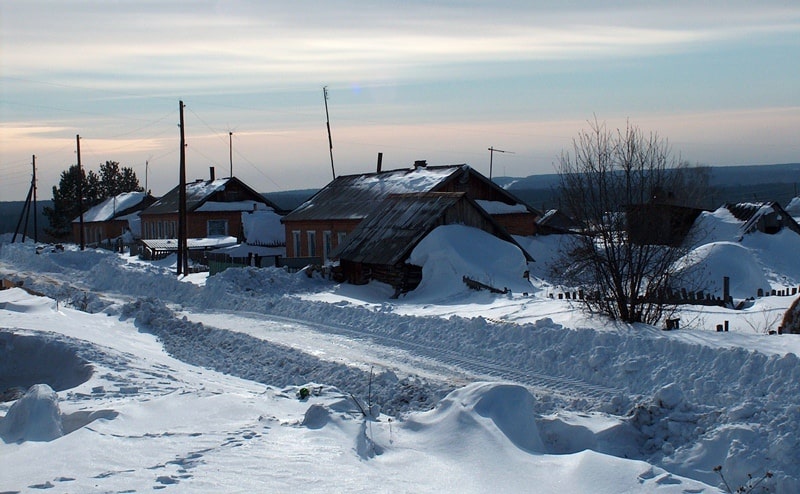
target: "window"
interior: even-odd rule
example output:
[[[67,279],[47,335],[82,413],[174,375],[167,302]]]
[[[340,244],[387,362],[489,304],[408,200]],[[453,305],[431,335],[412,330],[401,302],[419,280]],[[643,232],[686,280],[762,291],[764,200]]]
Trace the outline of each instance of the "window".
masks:
[[[298,230],[292,231],[293,257],[297,258],[301,257],[300,240],[301,242],[301,232]]]
[[[207,220],[207,234],[209,237],[216,236],[223,236],[227,235],[227,220],[221,219],[217,219],[213,220]]]
[[[346,232],[337,232],[337,246],[341,245],[345,242],[346,236],[347,235]]]
[[[316,249],[316,231],[307,231],[308,249],[308,257],[316,257],[317,254]]]
[[[332,248],[332,231],[323,231],[323,261],[328,259]]]

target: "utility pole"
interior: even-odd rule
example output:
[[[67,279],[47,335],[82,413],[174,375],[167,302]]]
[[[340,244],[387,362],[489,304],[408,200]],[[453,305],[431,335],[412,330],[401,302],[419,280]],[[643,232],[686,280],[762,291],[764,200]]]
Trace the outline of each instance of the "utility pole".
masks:
[[[233,132],[229,130],[229,149],[230,169],[230,173],[229,177],[233,178],[233,173],[232,152],[232,138]]]
[[[326,120],[327,132],[329,141],[329,145],[330,159],[333,178],[335,180],[336,176],[335,174],[333,154],[332,149],[333,149],[331,131],[330,126],[330,122],[327,103],[328,99],[327,86],[323,86],[323,92],[326,115]]]
[[[178,242],[177,249],[177,275],[188,275],[188,256],[186,200],[186,173],[185,148],[184,113],[183,114],[184,105],[182,101],[179,101],[180,123],[180,149],[179,192]]]
[[[76,135],[77,158],[78,172],[78,196],[80,216],[79,223],[79,231],[80,247],[81,251],[85,250],[84,214],[83,207],[83,172],[81,163],[80,142],[80,136]]]
[[[149,162],[149,160],[146,160],[145,167],[145,191],[146,195],[149,195],[148,182]]]
[[[34,220],[33,219],[34,227],[34,242],[38,243],[38,229],[37,218],[38,214],[37,203],[37,190],[36,167],[36,159],[35,155],[32,155],[32,182],[33,198]]]
[[[497,149],[493,147],[489,147],[488,149],[490,152],[490,160],[489,179],[491,182],[492,178],[493,158],[493,154],[496,152],[500,153],[513,154],[514,154],[514,152]]]

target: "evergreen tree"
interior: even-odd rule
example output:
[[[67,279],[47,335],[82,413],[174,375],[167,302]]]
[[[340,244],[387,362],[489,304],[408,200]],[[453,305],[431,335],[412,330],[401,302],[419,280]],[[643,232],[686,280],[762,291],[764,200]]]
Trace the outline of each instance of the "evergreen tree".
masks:
[[[54,238],[64,240],[69,238],[72,232],[71,222],[81,214],[79,207],[78,185],[80,181],[83,189],[83,212],[106,199],[127,192],[139,192],[143,191],[132,168],[126,167],[120,167],[118,162],[112,161],[107,161],[100,165],[100,171],[99,175],[93,171],[85,173],[77,164],[62,172],[58,187],[53,186],[53,207],[45,207],[43,212],[49,220],[50,226],[44,230]]]
[[[49,219],[49,227],[45,227],[45,232],[57,239],[67,239],[71,234],[71,220],[80,215],[78,196],[79,198],[79,182],[85,180],[85,176],[81,168],[76,164],[71,166],[68,170],[62,172],[58,187],[53,186],[53,207],[44,207],[43,214]]]

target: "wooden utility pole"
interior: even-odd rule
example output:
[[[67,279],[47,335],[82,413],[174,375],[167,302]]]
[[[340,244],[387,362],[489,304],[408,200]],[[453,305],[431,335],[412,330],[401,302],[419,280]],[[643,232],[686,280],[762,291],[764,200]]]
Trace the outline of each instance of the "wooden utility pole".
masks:
[[[80,249],[85,251],[84,213],[83,208],[83,172],[81,163],[80,142],[80,136],[76,135],[78,175],[78,199],[80,215],[79,224],[79,229]]]
[[[501,153],[514,154],[514,153],[510,151],[506,151],[494,148],[495,147],[489,147],[488,149],[490,152],[490,160],[489,179],[491,182],[492,178],[493,158],[493,154],[496,152]]]
[[[230,172],[229,177],[233,177],[233,173],[232,152],[232,138],[233,132],[229,130],[229,150],[230,168]]]
[[[186,201],[186,177],[185,144],[184,117],[183,109],[185,105],[179,100],[180,124],[180,149],[179,192],[179,205],[177,259],[177,275],[188,275],[188,254]]]
[[[37,190],[36,167],[36,159],[35,155],[32,155],[32,185],[31,185],[33,192],[33,208],[34,214],[33,218],[34,230],[34,242],[38,243],[38,225],[37,218],[38,214],[37,203]]]
[[[332,149],[333,149],[331,131],[330,126],[330,122],[327,103],[328,99],[327,86],[323,86],[323,92],[326,115],[326,120],[327,132],[329,141],[329,145],[330,159],[333,178],[335,180],[336,176],[335,174],[333,154]]]

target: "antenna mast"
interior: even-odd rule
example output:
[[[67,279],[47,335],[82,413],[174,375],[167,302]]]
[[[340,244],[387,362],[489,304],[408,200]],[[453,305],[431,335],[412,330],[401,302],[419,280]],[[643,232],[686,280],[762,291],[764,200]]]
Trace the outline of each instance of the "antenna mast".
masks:
[[[229,149],[230,169],[230,173],[229,177],[233,178],[233,173],[232,152],[232,138],[233,132],[229,130]]]
[[[493,157],[494,152],[510,154],[515,154],[514,152],[497,149],[493,147],[489,147],[488,149],[490,152],[490,161],[489,178],[490,182],[492,179]]]
[[[323,92],[326,115],[326,122],[329,144],[330,159],[333,178],[335,180],[336,176],[335,174],[333,154],[332,149],[333,149],[331,133],[329,116],[327,103],[328,99],[327,86],[323,86]]]
[[[80,143],[80,136],[76,134],[77,161],[78,169],[78,201],[80,214],[79,225],[80,233],[79,231],[80,247],[81,251],[85,250],[84,214],[83,207],[83,182],[84,180],[81,162]]]

